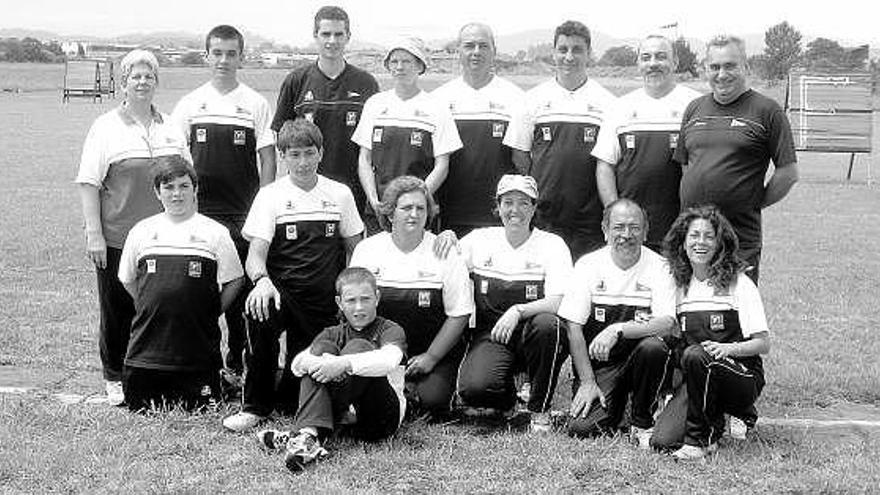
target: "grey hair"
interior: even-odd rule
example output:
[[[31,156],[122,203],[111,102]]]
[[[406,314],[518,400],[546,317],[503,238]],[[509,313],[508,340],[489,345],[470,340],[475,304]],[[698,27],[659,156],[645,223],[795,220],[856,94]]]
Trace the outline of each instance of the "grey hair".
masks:
[[[120,62],[121,80],[124,86],[134,66],[140,64],[147,65],[158,83],[158,76],[159,64],[155,55],[151,51],[140,49],[136,49],[127,53]]]
[[[747,58],[745,43],[742,38],[736,36],[725,34],[714,36],[707,44],[706,49],[706,56],[708,57],[709,50],[713,47],[722,48],[731,45],[737,48],[741,55],[744,62]]]
[[[458,39],[458,43],[460,46],[462,38],[462,34],[466,30],[472,28],[480,29],[485,31],[489,38],[493,51],[497,50],[496,46],[494,33],[490,26],[486,24],[478,22],[470,22],[461,27],[459,31]]]

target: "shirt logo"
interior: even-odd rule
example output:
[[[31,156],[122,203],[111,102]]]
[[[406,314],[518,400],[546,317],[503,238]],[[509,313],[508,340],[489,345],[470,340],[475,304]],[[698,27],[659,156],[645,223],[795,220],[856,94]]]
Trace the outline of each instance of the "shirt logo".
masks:
[[[207,142],[207,130],[204,128],[197,128],[196,131],[196,141],[200,143],[204,143]]]
[[[309,112],[304,114],[304,118],[309,122],[314,123],[314,114],[313,112]]]
[[[604,323],[606,320],[606,312],[604,308],[596,307],[594,313],[594,317],[597,322]]]
[[[200,392],[200,396],[207,397],[211,396],[211,387],[208,385],[203,385]]]
[[[724,314],[710,314],[710,329],[714,331],[721,331],[725,329],[724,320]]]
[[[584,127],[584,143],[591,143],[595,142],[596,138],[596,128],[590,127]]]
[[[641,283],[637,282],[635,288],[636,292],[651,292],[651,288],[648,286]]]
[[[493,123],[492,132],[492,137],[495,138],[502,138],[504,134],[504,123],[496,122],[497,123]]]
[[[200,278],[202,274],[202,265],[201,261],[190,261],[188,268],[188,273],[190,277],[195,278]]]
[[[376,127],[378,128],[374,128],[373,132],[372,141],[378,143],[382,143],[383,130],[384,129]]]
[[[310,101],[314,100],[314,96],[312,91],[310,90],[305,93],[303,100],[306,101]]]
[[[346,125],[349,127],[355,127],[357,124],[358,119],[358,115],[357,112],[351,111],[350,111],[346,113]]]
[[[669,134],[669,147],[674,150],[677,146],[679,137],[679,133],[675,132]]]
[[[485,294],[484,295],[488,293],[489,285],[489,284],[488,280],[484,279],[482,279],[480,285],[480,290],[481,294]]]
[[[538,285],[534,284],[529,284],[525,286],[525,298],[528,300],[538,300]]]
[[[423,135],[421,131],[412,131],[411,136],[410,142],[411,146],[418,147],[422,147]]]
[[[548,142],[551,141],[551,131],[549,127],[541,127],[541,131],[543,140]]]
[[[597,292],[603,292],[606,290],[606,286],[605,285],[604,280],[600,280],[598,284],[596,286],[594,290]]]
[[[236,106],[236,113],[239,114],[245,115],[249,115],[252,113],[251,112],[244,108],[239,106]]]
[[[234,145],[245,145],[246,141],[245,132],[244,130],[234,130],[233,137],[233,141]]]
[[[626,134],[625,137],[625,145],[627,149],[635,149],[635,135],[631,134]]]
[[[297,226],[294,224],[290,225],[286,225],[286,239],[289,240],[296,240],[298,236],[297,233]]]
[[[156,260],[154,259],[147,259],[146,262],[147,273],[156,273],[157,269]]]
[[[736,119],[732,119],[730,125],[730,127],[746,127],[749,126],[745,123],[741,121]]]
[[[418,306],[422,308],[426,308],[431,306],[431,293],[428,291],[419,291],[418,298]]]
[[[335,235],[336,231],[336,224],[334,223],[326,223],[325,226],[325,236],[328,237],[332,237]]]
[[[349,91],[347,95],[349,97],[359,97],[362,95],[358,92],[354,91]]]

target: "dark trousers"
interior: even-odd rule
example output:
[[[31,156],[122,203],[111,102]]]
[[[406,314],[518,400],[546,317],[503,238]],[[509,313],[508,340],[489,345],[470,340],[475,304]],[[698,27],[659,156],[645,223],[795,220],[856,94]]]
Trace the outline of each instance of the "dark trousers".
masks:
[[[170,371],[124,366],[123,388],[128,408],[133,411],[139,411],[154,408],[181,407],[187,410],[192,410],[209,405],[213,401],[220,400],[219,370],[215,369],[199,371]]]
[[[630,424],[642,428],[650,428],[654,425],[653,414],[659,400],[663,383],[672,367],[671,353],[667,346],[659,337],[643,337],[629,354],[615,362],[593,369],[596,382],[605,397],[606,405],[604,409],[598,401],[593,403],[586,417],[571,419],[568,429],[570,435],[587,436],[612,433],[620,429],[629,396],[632,395],[630,418]],[[574,393],[581,383],[577,376],[572,384]],[[619,341],[616,346],[622,345]]]
[[[651,443],[657,448],[666,449],[675,448],[683,443],[704,447],[719,440],[723,435],[725,423],[724,413],[741,418],[748,424],[754,424],[756,417],[754,406],[763,386],[763,377],[733,359],[714,359],[698,343],[685,348],[681,361],[685,383],[678,389],[658,420]]]
[[[296,414],[296,428],[316,427],[323,437],[331,433],[352,404],[358,420],[346,430],[347,434],[365,440],[378,440],[392,435],[398,429],[400,416],[400,402],[387,377],[366,377],[349,375],[337,381],[326,383],[320,383],[305,374],[301,380],[298,410]],[[375,346],[367,340],[353,338],[340,350],[335,343],[323,341],[313,344],[311,348],[312,353],[319,356],[325,353],[336,355],[354,354],[374,350]]]
[[[107,247],[107,263],[104,269],[96,268],[100,316],[99,339],[99,347],[104,379],[111,381],[122,381],[124,361],[131,331],[131,324],[135,314],[134,302],[118,278],[118,272],[122,249]]]
[[[567,330],[558,316],[548,313],[541,313],[518,325],[507,344],[502,344],[491,340],[491,331],[487,330],[474,335],[462,364],[459,376],[458,394],[466,405],[507,410],[514,406],[516,399],[514,372],[523,368],[528,372],[531,393],[527,409],[533,412],[545,412],[550,409],[560,370],[568,352]]]
[[[247,296],[252,287],[249,282],[242,289],[224,314],[227,330],[227,346],[228,350],[224,360],[226,368],[239,373],[243,371],[243,356],[246,340],[246,330],[244,309]],[[211,218],[225,226],[228,230],[233,241],[242,266],[244,267],[249,248],[249,242],[242,237],[241,230],[243,220],[236,217],[217,215],[212,215]]]
[[[329,308],[309,308],[299,302],[297,295],[280,285],[276,284],[281,296],[281,310],[277,311],[274,305],[270,306],[269,318],[265,321],[261,322],[249,317],[246,321],[248,344],[245,350],[245,373],[242,410],[261,416],[268,416],[276,407],[286,413],[295,413],[299,394],[299,382],[290,369],[290,363],[295,355],[309,346],[316,335],[324,329],[337,323],[336,311]],[[283,369],[276,385],[276,378],[280,348],[278,341],[280,333],[286,331],[287,354]]]
[[[750,277],[755,284],[758,285],[759,275],[759,271],[762,249],[760,246],[748,248],[744,248],[741,246],[738,253],[745,263],[747,267],[745,274]]]
[[[459,343],[442,358],[430,373],[423,375],[405,377],[405,393],[409,407],[416,412],[446,413],[451,410],[453,396],[455,391],[455,384],[463,354],[463,346]]]

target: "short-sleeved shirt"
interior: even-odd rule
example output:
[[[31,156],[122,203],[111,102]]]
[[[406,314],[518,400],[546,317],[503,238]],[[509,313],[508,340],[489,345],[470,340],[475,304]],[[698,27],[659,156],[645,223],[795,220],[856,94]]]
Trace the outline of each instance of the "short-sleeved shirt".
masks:
[[[99,191],[101,222],[107,246],[122,250],[127,234],[134,224],[145,218],[162,211],[162,207],[153,190],[153,159],[161,156],[180,155],[191,161],[183,134],[165,115],[153,109],[153,119],[148,129],[138,123],[121,106],[98,117],[90,128],[83,147],[81,159],[75,183],[95,186]]]
[[[622,96],[601,130],[596,145],[592,151],[593,156],[614,166],[618,195],[635,201],[647,211],[649,220],[648,244],[654,247],[658,246],[680,211],[679,188],[681,177],[681,166],[672,159],[677,144],[683,113],[689,102],[700,96],[699,92],[682,85],[676,85],[672,91],[660,98],[650,97],[642,87]]]
[[[358,204],[359,211],[363,211],[364,200],[357,172],[359,147],[350,139],[360,119],[365,101],[380,90],[374,76],[348,63],[336,78],[328,78],[315,63],[291,71],[282,84],[272,125],[274,131],[279,132],[285,121],[303,117],[314,123],[321,129],[324,140],[323,158],[318,169],[319,174],[347,185],[352,191]]]
[[[242,230],[243,236],[249,241],[255,238],[262,239],[270,244],[267,259],[267,269],[271,280],[297,292],[304,302],[313,302],[323,308],[333,303],[335,292],[335,279],[345,265],[345,253],[344,239],[359,234],[363,231],[363,224],[359,216],[350,190],[344,185],[319,175],[316,186],[307,192],[294,184],[288,175],[259,190]]]
[[[267,100],[254,90],[242,83],[228,93],[221,93],[209,82],[181,98],[171,117],[186,134],[199,178],[198,200],[200,212],[210,216],[220,216],[244,219],[260,185],[257,150],[274,145],[274,135],[270,128],[271,113]]]
[[[745,274],[739,273],[733,283],[727,288],[714,287],[708,280],[700,281],[693,276],[687,289],[679,287],[676,291],[676,309],[683,336],[688,344],[693,344],[708,340],[725,343],[745,341],[756,334],[764,332],[770,333],[761,297],[753,281]],[[761,356],[750,356],[736,359],[746,364],[750,369],[763,372]]]
[[[681,181],[680,196],[682,207],[711,203],[717,205],[736,230],[741,247],[748,249],[761,246],[761,205],[764,199],[764,180],[771,158],[778,169],[797,162],[790,125],[781,107],[775,101],[752,90],[748,90],[735,101],[725,105],[718,103],[710,93],[691,102],[686,110],[674,159],[686,167]]]
[[[540,194],[536,215],[537,225],[548,230],[573,229],[581,232],[594,243],[602,244],[601,220],[603,207],[598,194],[595,175],[596,159],[590,155],[607,114],[617,100],[611,93],[590,78],[575,91],[566,90],[554,78],[537,86],[526,92],[525,108],[515,119],[503,142],[516,150],[531,152],[532,166],[530,173],[536,180]]]
[[[448,109],[432,96],[423,91],[406,100],[400,99],[393,89],[378,93],[367,100],[359,123],[352,137],[352,141],[370,151],[377,184],[377,191],[380,198],[387,184],[396,177],[410,175],[425,179],[434,167],[435,157],[451,153],[461,148],[462,144],[457,132],[454,120]]]
[[[409,352],[414,355],[425,352],[433,341],[447,317],[469,316],[474,310],[473,295],[466,265],[460,257],[454,254],[442,260],[435,256],[432,249],[436,235],[426,232],[422,241],[415,249],[407,253],[400,250],[394,243],[390,233],[382,232],[361,241],[355,248],[349,265],[364,267],[375,275],[380,292],[379,314],[400,324],[406,332]]]
[[[510,148],[503,144],[503,138],[518,107],[522,103],[524,92],[506,79],[495,75],[488,84],[478,89],[473,88],[460,77],[450,81],[430,93],[449,108],[455,121],[463,147],[450,155],[449,173],[444,183],[445,194],[441,216],[443,225],[491,226],[499,223],[493,213],[496,185],[502,175],[514,172]]]
[[[199,214],[179,223],[171,222],[163,212],[143,220],[132,228],[124,247],[119,265],[118,278],[124,283],[136,283],[135,316],[132,323],[131,335],[125,362],[127,366],[164,370],[188,371],[217,369],[221,366],[219,317],[221,313],[220,286],[243,276],[243,270],[228,230],[220,224]]]
[[[622,270],[612,260],[610,248],[606,247],[582,256],[575,264],[573,275],[557,312],[562,318],[582,325],[585,339],[588,345],[603,329],[614,323],[664,316],[675,317],[675,295],[674,282],[663,258],[648,248],[642,246],[639,261],[628,269]],[[607,362],[593,362],[594,367],[605,366],[628,354],[638,341],[628,340],[621,345],[615,345],[610,358]]]
[[[507,309],[516,304],[526,303],[550,296],[562,296],[567,286],[573,268],[570,253],[562,238],[535,228],[524,243],[515,248],[508,242],[503,227],[488,227],[472,231],[461,240],[462,256],[468,265],[474,285],[474,298],[476,306],[476,329],[481,330],[490,330]]]

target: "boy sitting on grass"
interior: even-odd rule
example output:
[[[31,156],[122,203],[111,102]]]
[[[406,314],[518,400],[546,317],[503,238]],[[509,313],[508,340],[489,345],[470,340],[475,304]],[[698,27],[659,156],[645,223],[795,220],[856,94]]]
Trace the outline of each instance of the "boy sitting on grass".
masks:
[[[165,211],[142,220],[131,229],[123,247],[118,277],[133,298],[135,310],[123,371],[123,389],[128,408],[134,411],[175,404],[191,409],[203,406],[220,397],[219,371],[221,367],[219,317],[232,302],[243,285],[243,271],[231,237],[226,227],[198,213],[196,197],[198,188],[196,172],[184,158],[175,155],[158,157],[154,166],[153,188]]]
[[[348,423],[347,433],[362,440],[373,441],[385,438],[396,432],[404,415],[406,403],[403,394],[403,369],[401,365],[406,349],[405,333],[397,323],[377,316],[379,296],[375,278],[368,270],[358,267],[349,267],[342,271],[336,281],[336,302],[347,321],[327,328],[314,339],[310,347],[297,355],[290,366],[294,374],[301,377],[299,406],[295,419],[296,433],[268,430],[258,432],[257,437],[264,446],[271,449],[286,448],[285,465],[293,472],[301,471],[306,465],[328,455],[321,443],[339,426]]]

